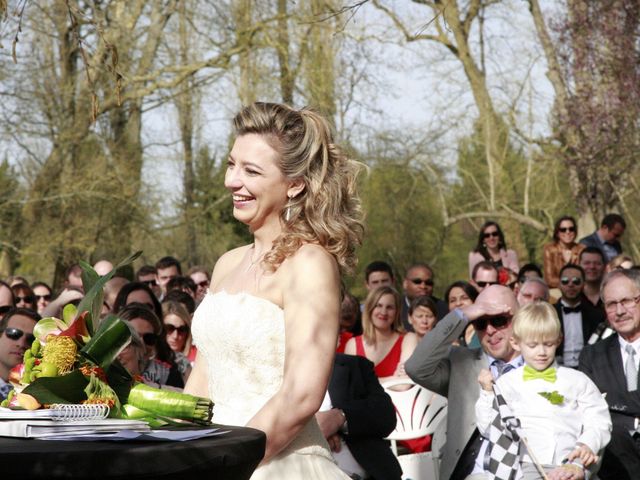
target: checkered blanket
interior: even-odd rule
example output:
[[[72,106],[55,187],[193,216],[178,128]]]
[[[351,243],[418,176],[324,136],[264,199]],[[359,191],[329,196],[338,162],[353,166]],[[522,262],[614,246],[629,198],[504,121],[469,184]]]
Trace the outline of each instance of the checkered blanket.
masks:
[[[498,388],[494,385],[495,398],[493,403],[494,417],[489,428],[487,438],[490,443],[485,454],[484,467],[492,480],[517,480],[523,477],[520,467],[520,457],[523,452],[520,429],[520,420],[515,417]]]

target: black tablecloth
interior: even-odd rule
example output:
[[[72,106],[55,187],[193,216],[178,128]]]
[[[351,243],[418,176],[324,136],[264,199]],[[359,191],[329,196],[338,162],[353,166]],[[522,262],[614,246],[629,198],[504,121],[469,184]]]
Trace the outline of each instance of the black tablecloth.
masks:
[[[222,435],[182,442],[101,441],[89,442],[55,441],[0,437],[0,470],[3,478],[28,479],[151,479],[241,480],[248,479],[264,455],[266,438],[263,432],[249,428],[217,426],[230,432]]]

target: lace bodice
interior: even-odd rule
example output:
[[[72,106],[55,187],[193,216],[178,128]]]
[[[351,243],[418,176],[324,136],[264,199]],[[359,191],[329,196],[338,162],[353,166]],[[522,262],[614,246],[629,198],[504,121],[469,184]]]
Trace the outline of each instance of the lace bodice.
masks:
[[[284,368],[285,344],[284,311],[278,306],[265,299],[245,293],[230,294],[223,291],[206,295],[194,315],[192,327],[193,338],[198,350],[207,361],[209,379],[209,394],[215,404],[213,419],[216,423],[231,425],[245,425],[278,390],[282,382]],[[313,449],[313,453],[330,456],[324,438],[313,418],[288,448],[286,452]]]

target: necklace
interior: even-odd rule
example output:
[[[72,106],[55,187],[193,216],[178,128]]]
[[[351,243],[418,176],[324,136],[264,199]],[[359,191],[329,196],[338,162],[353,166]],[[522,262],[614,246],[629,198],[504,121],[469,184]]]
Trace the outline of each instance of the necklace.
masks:
[[[252,258],[252,254],[255,250],[255,245],[254,243],[249,251],[249,264],[245,270],[245,273],[249,271],[255,266],[261,262],[264,256],[264,254],[259,255],[254,261]]]

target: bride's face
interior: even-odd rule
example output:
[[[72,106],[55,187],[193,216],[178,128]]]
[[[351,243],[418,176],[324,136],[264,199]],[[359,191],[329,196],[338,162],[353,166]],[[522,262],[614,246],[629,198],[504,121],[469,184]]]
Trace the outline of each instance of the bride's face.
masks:
[[[268,223],[276,222],[279,226],[279,215],[287,203],[290,183],[281,172],[276,162],[278,154],[265,140],[260,134],[247,134],[237,137],[229,156],[228,165],[225,177],[225,187],[232,193],[233,203],[233,214],[236,219],[250,226],[253,231]]]

